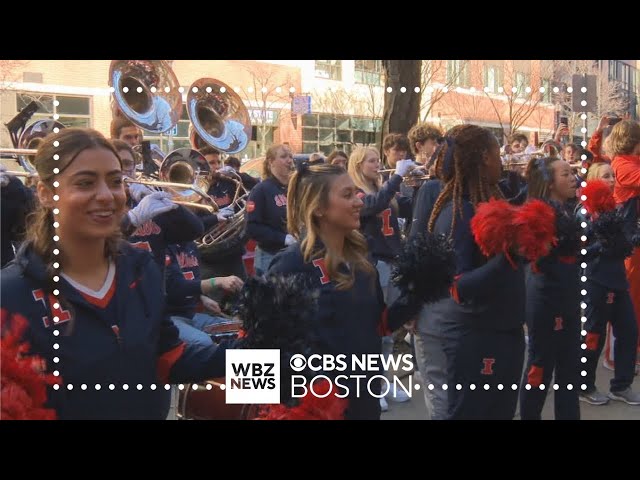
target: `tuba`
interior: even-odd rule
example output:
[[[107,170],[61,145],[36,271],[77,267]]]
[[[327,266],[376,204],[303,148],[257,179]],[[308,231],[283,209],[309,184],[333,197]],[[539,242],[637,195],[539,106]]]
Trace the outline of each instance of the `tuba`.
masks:
[[[182,113],[182,96],[178,89],[179,83],[175,74],[167,62],[163,60],[112,60],[109,71],[109,84],[112,89],[112,108],[114,117],[123,115],[140,128],[155,133],[164,133],[176,126]],[[144,178],[151,175],[151,172],[143,173],[139,179],[125,179],[131,183],[138,183],[170,190],[176,203],[194,207],[207,209],[211,213],[217,211],[217,206],[207,193],[208,184],[201,182],[200,172],[208,173],[208,164],[199,152],[189,149],[178,149],[164,156],[158,147],[149,145],[148,155],[151,161],[151,169],[159,172],[159,180]],[[139,156],[143,153],[144,146],[134,149]]]
[[[182,96],[178,89],[179,83],[174,73],[167,62],[163,60],[112,60],[109,71],[109,84],[112,89],[112,108],[114,117],[122,114],[142,129],[156,133],[164,133],[174,127],[178,122],[182,113]]]
[[[190,139],[192,146],[199,149],[208,145],[224,153],[233,154],[243,151],[247,146],[251,138],[251,124],[248,111],[239,95],[223,82],[212,78],[202,78],[192,83],[187,96],[187,112],[191,122]],[[234,251],[246,242],[246,200],[248,194],[238,174],[226,176],[218,173],[218,178],[235,183],[235,192],[232,204],[236,213],[225,222],[216,225],[196,242],[203,258],[215,261]]]
[[[33,158],[42,139],[52,133],[56,133],[66,127],[61,123],[51,119],[45,120],[39,120],[32,123],[27,127],[26,124],[37,111],[38,107],[36,102],[32,101],[25,107],[12,119],[5,125],[10,135],[14,148],[4,148],[0,149],[0,153],[13,155],[17,155],[17,160],[28,176],[38,175],[33,162]],[[24,176],[16,174],[18,172],[11,172],[18,176]]]
[[[251,125],[248,111],[239,95],[224,83],[212,78],[202,78],[192,83],[187,96],[187,112],[193,127],[191,134],[191,142],[194,148],[202,148],[206,144],[228,154],[234,154],[240,152],[246,148],[251,138]]]

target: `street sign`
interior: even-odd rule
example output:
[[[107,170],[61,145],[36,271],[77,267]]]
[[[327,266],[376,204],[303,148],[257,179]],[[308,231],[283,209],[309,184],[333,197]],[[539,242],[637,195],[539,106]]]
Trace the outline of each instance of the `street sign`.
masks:
[[[299,95],[293,97],[292,102],[292,114],[308,114],[312,112],[311,107],[311,95]]]

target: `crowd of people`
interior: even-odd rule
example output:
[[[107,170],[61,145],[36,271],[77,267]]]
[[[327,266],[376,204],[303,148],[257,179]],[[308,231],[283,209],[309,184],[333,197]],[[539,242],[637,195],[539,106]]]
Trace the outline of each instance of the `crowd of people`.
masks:
[[[142,130],[123,116],[113,120],[110,139],[91,129],[65,128],[42,139],[33,160],[38,177],[32,188],[2,171],[2,331],[23,323],[31,354],[43,360],[42,370],[56,377],[47,388],[47,406],[59,418],[167,418],[171,384],[225,377],[225,350],[242,344],[242,337],[217,342],[210,332],[229,319],[223,308],[226,299],[242,290],[248,276],[243,259],[246,239],[255,241],[255,275],[306,275],[318,293],[318,306],[309,324],[316,352],[332,354],[373,353],[390,356],[408,334],[415,353],[415,370],[421,374],[429,419],[514,419],[539,419],[549,390],[555,389],[555,419],[580,419],[580,400],[599,406],[613,400],[640,406],[640,395],[631,388],[637,368],[640,309],[640,124],[625,119],[610,127],[604,117],[586,149],[573,144],[561,145],[562,125],[554,140],[529,148],[527,135],[514,133],[503,146],[489,130],[476,125],[459,125],[446,132],[430,123],[418,123],[406,135],[394,133],[383,138],[381,149],[363,146],[295,162],[290,146],[276,143],[266,151],[261,180],[240,173],[240,161],[208,145],[195,150],[208,177],[208,195],[216,206],[215,212],[177,203],[170,192],[136,182]],[[419,305],[410,313],[396,307],[403,297],[392,276],[406,242],[427,233],[447,238],[455,253],[455,277],[447,297]],[[522,213],[532,203],[548,208],[554,237],[542,254],[532,257],[516,242],[490,255],[478,235],[479,210],[494,202],[504,202],[505,210]],[[385,395],[350,394],[344,419],[379,419],[390,403],[411,401],[402,388]],[[208,253],[198,242],[206,233],[234,218],[242,208],[247,221],[241,242],[223,252]],[[607,395],[597,390],[595,379],[596,365],[609,340],[614,377]],[[606,186],[598,194],[612,205],[606,212],[581,199],[585,181]],[[247,192],[243,208],[236,200],[238,187]],[[514,158],[527,158],[523,168],[512,169]],[[524,222],[537,223],[543,217],[531,214]],[[586,303],[583,326],[580,302]]]

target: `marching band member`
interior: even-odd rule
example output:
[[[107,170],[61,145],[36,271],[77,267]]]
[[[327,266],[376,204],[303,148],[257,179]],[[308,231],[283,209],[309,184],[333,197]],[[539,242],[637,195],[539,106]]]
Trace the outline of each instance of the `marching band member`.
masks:
[[[293,165],[293,157],[290,149],[283,145],[274,145],[267,151],[263,165],[262,182],[252,189],[248,198],[246,209],[247,219],[247,235],[257,242],[254,262],[256,274],[260,275],[266,273],[270,263],[277,252],[295,242],[294,237],[286,232],[287,210],[287,188]]]
[[[347,170],[348,162],[348,158],[349,158],[345,152],[341,150],[335,150],[330,153],[327,157],[326,163],[331,164],[338,165]]]
[[[226,344],[204,348],[184,344],[179,340],[177,329],[164,313],[164,301],[157,293],[162,290],[163,278],[151,256],[119,240],[119,222],[125,211],[125,197],[120,160],[111,143],[95,130],[67,128],[46,138],[35,158],[39,177],[38,194],[41,205],[14,262],[2,272],[1,285],[3,332],[25,319],[28,324],[26,339],[30,345],[30,354],[44,358],[46,372],[58,370],[62,383],[58,389],[48,388],[48,404],[60,419],[164,419],[166,415],[166,392],[160,383],[197,381],[224,376]]]
[[[0,165],[0,187],[1,198],[0,207],[1,215],[0,219],[2,231],[1,236],[0,263],[0,268],[2,268],[14,258],[14,243],[16,244],[23,239],[26,226],[26,219],[29,213],[35,208],[36,200],[33,191],[22,183],[18,177],[8,174],[4,165]]]
[[[142,130],[132,122],[123,116],[117,116],[112,119],[110,127],[111,140],[121,140],[133,147],[141,144],[143,140]]]
[[[581,191],[587,198],[578,209],[580,221],[587,224],[586,234],[587,238],[585,261],[587,266],[583,274],[587,277],[585,303],[587,304],[584,342],[586,346],[584,353],[586,360],[585,369],[587,374],[583,381],[586,385],[586,389],[580,391],[579,399],[593,405],[604,405],[612,398],[631,404],[640,404],[640,395],[631,390],[636,362],[638,331],[623,260],[629,253],[631,244],[627,242],[627,248],[615,248],[620,242],[618,238],[603,235],[604,231],[614,229],[601,226],[606,217],[617,214],[613,197],[615,180],[611,166],[606,163],[597,163],[590,167],[587,178],[588,185]],[[612,332],[615,338],[614,353],[614,375],[610,382],[610,396],[605,395],[597,390],[595,383],[598,360],[605,344],[607,323],[611,324]],[[586,213],[581,212],[584,207]]]
[[[576,420],[580,418],[578,397],[580,382],[580,316],[579,265],[577,258],[579,247],[578,225],[573,211],[574,207],[571,201],[576,197],[576,182],[569,163],[559,158],[547,157],[530,160],[527,170],[528,197],[543,200],[555,206],[558,243],[547,255],[531,265],[527,270],[526,293],[526,305],[527,327],[529,339],[527,367],[523,375],[520,393],[520,414],[522,420],[539,420],[548,391],[552,388],[555,369],[555,382],[560,387],[554,392],[555,420]]]
[[[238,292],[242,287],[243,283],[240,278],[233,276],[202,279],[200,266],[201,262],[198,248],[195,242],[190,241],[179,244],[170,245],[167,250],[166,290],[167,308],[173,322],[178,327],[181,339],[186,342],[207,345],[212,343],[211,337],[205,332],[206,328],[226,320],[220,316],[221,312],[219,304],[211,298],[217,289],[227,293]],[[197,307],[201,302],[205,312],[197,312]]]
[[[313,337],[317,340],[316,353],[337,354],[380,354],[380,327],[385,305],[376,270],[367,258],[367,241],[359,231],[363,202],[357,194],[357,188],[348,174],[340,166],[327,164],[309,165],[302,161],[290,180],[287,197],[289,201],[287,216],[288,229],[299,241],[275,256],[268,273],[283,274],[305,273],[310,277],[314,288],[319,288],[318,310],[311,321]],[[346,419],[380,419],[380,402],[374,395],[381,391],[379,381],[373,379],[371,393],[365,387],[367,379],[363,380],[359,394],[355,390],[354,379],[345,382],[349,389]],[[394,317],[392,308],[389,313],[388,323],[402,325],[405,320]],[[370,379],[373,372],[362,372]]]
[[[449,305],[449,311],[443,314],[442,332],[452,341],[444,347],[447,358],[448,419],[512,419],[515,414],[518,396],[511,386],[520,382],[524,353],[524,335],[523,331],[525,294],[523,269],[520,264],[514,270],[504,254],[499,254],[488,260],[483,256],[472,234],[470,224],[479,203],[502,197],[498,184],[502,169],[499,144],[489,130],[473,125],[462,125],[454,139],[446,138],[443,148],[443,170],[450,173],[443,189],[434,206],[429,223],[429,231],[451,238],[457,255],[456,280],[452,288],[453,301]],[[489,384],[489,391],[483,388]],[[500,383],[504,389],[497,389]]]
[[[411,200],[406,197],[396,197],[404,177],[414,165],[413,160],[399,160],[394,163],[395,172],[383,186],[378,172],[380,165],[379,153],[373,148],[361,147],[353,150],[348,163],[349,175],[357,188],[357,195],[364,203],[360,213],[360,230],[370,243],[370,253],[378,272],[385,302],[389,304],[398,299],[399,293],[390,280],[395,258],[400,252],[401,244],[398,217],[408,218],[411,214]],[[391,355],[393,351],[393,338],[383,338],[383,354]],[[409,397],[398,391],[395,400],[399,402],[409,401]],[[385,400],[381,399],[383,411],[388,408]]]
[[[199,150],[209,165],[211,173],[209,179],[210,185],[207,193],[211,196],[221,210],[216,215],[202,215],[203,220],[207,225],[205,232],[220,222],[225,222],[228,217],[232,216],[235,210],[232,204],[238,186],[231,179],[226,177],[225,172],[221,172],[220,153],[217,149],[208,146]],[[245,253],[244,244],[240,243],[223,252],[217,251],[213,254],[208,254],[205,249],[200,255],[202,262],[201,267],[203,276],[207,278],[217,276],[235,275],[244,280],[247,276],[242,257]]]
[[[408,135],[409,143],[412,151],[415,156],[416,162],[426,167],[427,172],[435,160],[434,155],[438,145],[438,141],[443,135],[442,130],[435,124],[423,122],[415,125],[409,130]]]

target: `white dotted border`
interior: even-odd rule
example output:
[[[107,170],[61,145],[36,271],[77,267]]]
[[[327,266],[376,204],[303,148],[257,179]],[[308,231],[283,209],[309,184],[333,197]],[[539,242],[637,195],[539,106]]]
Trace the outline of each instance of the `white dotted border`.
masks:
[[[583,299],[581,303],[581,321],[583,328],[586,320],[584,313],[586,306]],[[54,310],[61,308],[58,302],[59,290],[55,289],[53,292],[56,302],[53,306]],[[54,177],[54,181],[53,185],[57,188],[60,185],[55,176],[60,172],[57,167],[53,169]],[[587,115],[583,113],[580,117],[583,121],[582,133],[586,133],[586,123]],[[55,218],[59,213],[59,209],[54,207],[54,221],[53,226],[55,230],[59,225]],[[435,89],[431,86],[426,86],[425,93],[432,93]],[[59,263],[57,261],[52,265],[58,274],[59,271]],[[428,384],[427,389],[431,391],[438,387],[433,384]],[[400,93],[406,93],[408,89],[404,86],[399,88]],[[106,388],[113,391],[116,388],[114,384],[109,384]],[[421,92],[421,87],[416,86],[412,89],[416,93]],[[394,88],[390,86],[386,88],[386,93],[392,93]],[[137,384],[136,388],[139,392],[145,387],[141,384]],[[55,275],[52,280],[56,283],[59,283],[59,275]],[[297,89],[293,86],[289,88],[289,93],[295,93]],[[73,390],[74,384],[66,384],[67,390]],[[148,387],[152,390],[157,390],[157,384],[152,384]],[[498,384],[496,388],[501,391],[505,388],[503,384]],[[196,391],[199,387],[198,384],[191,384],[191,388]],[[254,88],[250,85],[246,91],[253,94]],[[445,94],[451,90],[446,86],[441,89]],[[60,346],[58,343],[53,343],[54,350],[59,350]],[[57,355],[52,361],[57,364],[61,361]],[[520,387],[516,384],[512,384],[511,389],[515,391]],[[539,93],[545,93],[546,89],[542,85],[539,89]],[[179,391],[186,388],[185,384],[178,384]],[[185,88],[181,86],[177,89],[179,93],[184,93]],[[57,244],[59,240],[59,235],[54,235],[53,240]],[[475,384],[470,384],[469,389],[473,391],[477,388]],[[415,390],[420,390],[420,384],[415,382],[414,387]],[[128,384],[122,384],[122,390],[129,390]],[[553,93],[559,93],[560,89],[557,86],[553,88]],[[60,333],[57,329],[52,332],[54,336],[58,337]],[[488,384],[484,384],[484,390],[487,391],[492,387]],[[53,252],[55,256],[59,256],[59,249],[55,248]],[[167,94],[172,90],[168,86],[163,88]],[[219,90],[221,94],[226,92],[226,88],[222,86]],[[278,86],[275,90],[277,94],[282,92],[282,88]],[[85,384],[81,384],[80,389],[85,390],[89,387]],[[95,390],[99,390],[103,387],[99,384],[94,385]],[[448,388],[448,384],[443,384],[441,387],[445,392]],[[540,384],[538,388],[543,391],[546,387],[545,384]],[[531,93],[532,89],[529,85],[525,90],[526,93]],[[53,387],[55,391],[61,389],[60,385],[56,384]],[[171,386],[169,383],[164,385],[165,390],[170,390]],[[455,388],[459,391],[464,387],[458,383]],[[158,89],[154,86],[149,89],[154,94]],[[501,85],[498,89],[498,93],[504,93],[504,89]],[[59,197],[56,193],[53,198],[54,202],[59,201]],[[53,376],[60,376],[59,370],[54,370]],[[558,384],[554,384],[552,387],[555,391],[560,388]],[[232,89],[237,93],[242,90],[237,86]],[[206,390],[210,390],[213,388],[211,384],[206,384]],[[110,93],[115,93],[115,89],[112,85],[109,89]],[[197,94],[198,88],[192,86],[192,92]],[[205,88],[208,94],[214,90],[210,87]],[[517,87],[511,87],[512,94],[517,92]],[[587,239],[586,235],[582,235],[581,240],[585,243]],[[529,390],[533,388],[530,384],[526,384],[525,389]],[[567,390],[573,390],[573,385],[568,383]],[[572,87],[566,87],[567,93],[572,93]],[[582,140],[581,144],[583,148],[587,146],[587,142]],[[53,158],[55,161],[59,161],[59,155],[55,154]],[[586,331],[581,328],[581,335],[586,337]],[[580,362],[586,363],[587,359],[583,355]],[[226,386],[223,384],[219,385],[220,390],[225,390]],[[472,86],[468,89],[474,93],[477,89]],[[456,87],[454,90],[458,92],[462,91],[462,87]],[[483,91],[489,94],[489,87],[484,87]],[[53,321],[59,323],[59,317],[54,316]],[[136,92],[143,93],[142,87],[138,87]],[[582,276],[580,281],[587,282],[586,276]],[[123,87],[123,93],[128,93],[128,87]],[[581,171],[583,174],[587,173],[587,169],[582,167]],[[586,343],[581,344],[582,351],[586,349]],[[586,296],[586,290],[582,289],[581,296]],[[586,230],[586,223],[582,222],[581,227]],[[581,268],[586,268],[586,263],[582,261]],[[581,389],[586,391],[586,384],[582,384]],[[58,148],[59,142],[55,141],[53,146]],[[584,180],[581,185],[584,189],[587,183]],[[582,249],[580,254],[585,255],[587,250]],[[583,370],[580,375],[586,376],[587,372]],[[56,126],[53,133],[58,133],[59,129]],[[586,155],[582,155],[581,160],[587,160]],[[582,194],[581,201],[586,200],[586,196]],[[261,90],[265,94],[267,90],[264,86]],[[582,87],[582,93],[587,91],[586,87]],[[586,101],[582,101],[583,106],[586,106]],[[333,87],[328,89],[333,92]],[[587,213],[583,208],[583,213]],[[58,103],[57,99],[54,103]]]

